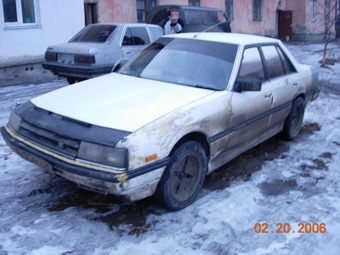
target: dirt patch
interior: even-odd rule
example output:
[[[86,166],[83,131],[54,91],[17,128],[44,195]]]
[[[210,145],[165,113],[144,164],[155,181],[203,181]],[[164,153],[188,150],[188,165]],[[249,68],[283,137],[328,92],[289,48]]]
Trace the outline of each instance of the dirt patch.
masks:
[[[335,153],[325,152],[324,153],[323,152],[321,156],[320,154],[320,157],[330,159],[332,159],[332,157],[334,154]]]
[[[242,154],[236,158],[207,176],[203,187],[210,190],[223,189],[229,186],[232,181],[248,181],[253,173],[262,169],[262,165],[264,161],[273,160],[276,158],[285,157],[282,153],[289,151],[290,147],[285,143],[277,137],[273,137],[253,148]]]
[[[328,167],[325,162],[319,159],[312,159],[311,161],[315,164],[313,165],[302,164],[300,167],[300,169],[304,171],[307,170],[328,170]]]
[[[90,191],[80,189],[73,193],[61,198],[59,201],[48,209],[50,211],[62,211],[68,208],[73,206],[77,206],[85,208],[95,208],[97,213],[104,213],[108,212],[112,210],[112,206],[122,204],[122,201],[117,198],[116,196],[112,195],[104,195],[95,193]]]
[[[99,194],[85,190],[79,189],[74,193],[66,196],[62,198],[55,204],[48,209],[50,211],[62,211],[72,206],[85,208],[89,209],[94,208],[97,213],[104,214],[106,215],[93,218],[87,216],[87,220],[93,221],[92,220],[104,222],[109,226],[111,230],[116,230],[120,225],[125,227],[118,229],[118,233],[133,235],[139,235],[146,232],[150,228],[152,224],[148,224],[146,221],[148,215],[153,214],[161,215],[160,213],[153,209],[148,208],[155,203],[150,199],[146,199],[132,203],[128,203],[124,202],[115,196],[113,195],[107,195]],[[110,213],[111,211],[115,212]]]
[[[161,214],[152,209],[148,208],[148,200],[143,200],[145,201],[140,201],[136,203],[130,204],[124,204],[120,206],[119,211],[100,217],[94,218],[94,220],[98,220],[108,224],[111,229],[113,230],[123,224],[128,228],[120,229],[118,232],[122,234],[126,233],[130,235],[139,235],[144,233],[148,231],[148,229],[156,222],[148,223],[146,222],[147,216],[151,214],[155,214],[159,215]]]
[[[271,182],[265,182],[260,184],[259,187],[264,195],[273,195],[275,196],[286,193],[290,191],[298,189],[297,188],[297,184],[296,180],[292,180],[275,180]]]
[[[320,131],[321,129],[320,125],[319,124],[314,122],[315,123],[308,123],[301,128],[299,135],[313,134],[316,131]]]

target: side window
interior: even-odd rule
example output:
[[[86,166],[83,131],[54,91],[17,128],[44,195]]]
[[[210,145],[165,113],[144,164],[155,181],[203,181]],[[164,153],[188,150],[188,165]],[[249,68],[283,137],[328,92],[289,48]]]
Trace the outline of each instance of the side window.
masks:
[[[217,12],[213,11],[203,11],[202,14],[202,18],[205,25],[213,25],[218,23],[218,17]]]
[[[124,36],[122,44],[123,46],[134,45],[133,39],[132,36],[130,29],[131,28],[127,28]]]
[[[124,36],[122,45],[145,45],[150,44],[150,40],[145,28],[143,27],[130,27],[132,28],[127,28],[126,32]]]
[[[274,45],[270,45],[272,46],[262,46],[262,50],[265,60],[268,72],[268,77],[269,79],[284,75],[285,73],[283,66],[283,64],[276,48]]]
[[[254,47],[245,49],[243,54],[243,58],[238,78],[255,78],[264,81],[264,73],[262,61],[261,56],[257,47]]]
[[[277,47],[278,51],[284,66],[285,72],[287,74],[296,72],[296,70],[291,62],[282,51],[279,47]]]
[[[201,15],[201,12],[193,10],[186,10],[184,11],[185,21],[186,25],[193,24],[201,24],[203,23]]]

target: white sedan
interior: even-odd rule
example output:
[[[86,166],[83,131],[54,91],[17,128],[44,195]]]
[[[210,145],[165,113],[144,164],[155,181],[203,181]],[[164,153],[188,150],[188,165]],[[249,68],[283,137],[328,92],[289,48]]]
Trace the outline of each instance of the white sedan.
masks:
[[[33,162],[52,173],[77,183],[80,187],[102,193],[110,193],[132,201],[155,195],[169,210],[179,210],[194,202],[203,184],[205,176],[250,148],[279,133],[287,140],[293,140],[300,131],[306,106],[319,95],[317,69],[298,63],[280,40],[257,36],[225,33],[185,33],[174,35],[163,36],[147,47],[117,72],[106,75],[69,86],[32,99],[15,107],[12,111],[8,123],[1,128],[2,135],[9,146],[25,159]]]

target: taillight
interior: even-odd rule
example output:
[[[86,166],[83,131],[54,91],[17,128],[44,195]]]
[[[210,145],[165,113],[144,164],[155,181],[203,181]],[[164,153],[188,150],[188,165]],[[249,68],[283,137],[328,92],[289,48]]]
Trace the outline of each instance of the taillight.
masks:
[[[45,54],[45,60],[48,61],[56,61],[57,59],[57,53],[53,52],[46,51]]]
[[[93,64],[95,63],[95,59],[94,56],[84,55],[75,55],[74,58],[74,62],[80,64]]]

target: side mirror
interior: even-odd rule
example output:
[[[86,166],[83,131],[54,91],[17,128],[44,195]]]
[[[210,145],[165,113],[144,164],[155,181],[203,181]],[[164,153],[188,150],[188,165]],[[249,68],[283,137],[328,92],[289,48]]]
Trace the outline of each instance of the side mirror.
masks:
[[[262,81],[258,79],[254,78],[247,77],[245,78],[240,78],[236,80],[234,90],[235,92],[254,91],[261,91],[262,87]]]

